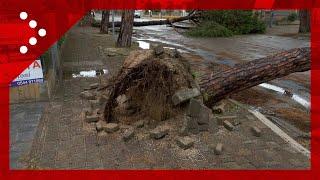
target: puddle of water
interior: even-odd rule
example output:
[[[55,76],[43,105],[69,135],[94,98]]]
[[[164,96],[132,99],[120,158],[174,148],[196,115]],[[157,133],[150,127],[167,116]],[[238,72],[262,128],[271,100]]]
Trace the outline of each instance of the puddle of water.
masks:
[[[182,49],[179,49],[171,47],[165,47],[167,46],[163,47],[163,48],[168,49],[177,49],[178,52],[183,53],[187,53],[189,52]]]
[[[103,69],[101,70],[95,70],[81,71],[78,73],[72,73],[72,77],[74,78],[83,77],[96,77],[104,74],[108,74],[108,70],[107,69]]]
[[[141,40],[137,41],[139,45],[140,48],[145,49],[150,49],[150,43],[143,41],[139,41]]]
[[[143,49],[150,49],[150,43],[145,41],[139,40],[135,41],[138,43],[140,48]],[[181,53],[188,53],[188,51],[181,49],[174,48],[174,47],[165,46],[162,48],[169,49],[176,49]],[[161,43],[163,42],[158,41]]]
[[[298,103],[308,109],[310,109],[310,102],[307,100],[298,95],[293,93],[292,97],[291,98]],[[267,89],[275,91],[282,94],[283,96],[285,93],[285,89],[282,88],[271,84],[265,83],[260,84],[259,86],[264,88]]]

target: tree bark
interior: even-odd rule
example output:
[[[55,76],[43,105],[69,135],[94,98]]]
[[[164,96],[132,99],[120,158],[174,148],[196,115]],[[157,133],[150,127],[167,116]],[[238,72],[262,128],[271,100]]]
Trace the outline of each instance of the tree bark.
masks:
[[[108,30],[109,22],[110,11],[106,10],[105,10],[103,11],[102,12],[102,18],[100,28],[100,32],[103,33],[108,34]]]
[[[299,13],[300,24],[299,27],[299,33],[305,33],[310,32],[310,11],[308,10],[300,10]]]
[[[124,10],[122,13],[121,23],[120,30],[117,42],[117,47],[130,47],[131,45],[131,43],[133,28],[134,14],[134,10]]]
[[[301,72],[305,71],[310,70],[310,48],[297,48],[299,49],[294,49],[263,58],[251,61],[243,64],[237,65],[224,71],[215,73],[215,74],[204,76],[200,81],[200,89],[206,100],[206,104],[211,105],[223,99],[232,94],[252,87],[271,80],[285,76],[295,72]]]

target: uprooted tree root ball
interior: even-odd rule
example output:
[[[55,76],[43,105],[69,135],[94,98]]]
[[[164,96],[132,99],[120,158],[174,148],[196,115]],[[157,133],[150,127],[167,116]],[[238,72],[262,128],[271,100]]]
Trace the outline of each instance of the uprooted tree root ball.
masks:
[[[120,106],[118,97],[125,95],[127,105],[123,108],[133,108],[135,113],[138,111],[155,120],[164,120],[170,118],[175,114],[172,102],[172,95],[178,90],[184,88],[191,88],[196,86],[192,76],[187,62],[179,54],[176,50],[164,49],[162,47],[158,47],[154,50],[140,50],[132,52],[125,61],[122,68],[117,76],[112,79],[109,91],[109,97],[105,109],[104,114],[106,122],[119,121],[116,116],[116,109]]]

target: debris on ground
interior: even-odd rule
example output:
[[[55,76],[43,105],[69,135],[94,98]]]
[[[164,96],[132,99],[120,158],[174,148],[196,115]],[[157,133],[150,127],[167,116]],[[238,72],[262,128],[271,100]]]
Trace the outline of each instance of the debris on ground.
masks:
[[[227,120],[226,119],[223,123],[223,125],[227,130],[232,131],[236,128],[231,124],[233,123],[231,123]]]
[[[134,128],[129,128],[125,130],[122,137],[125,142],[128,141],[134,137]]]
[[[111,133],[115,132],[119,130],[119,125],[115,123],[107,123],[104,128],[104,129],[107,133]]]
[[[218,116],[217,118],[216,116],[218,126],[219,125],[223,125],[223,122],[226,121],[232,121],[238,117],[236,116]]]
[[[253,126],[252,128],[251,126],[251,130],[254,135],[254,136],[259,137],[261,136],[261,130],[257,127]]]
[[[169,132],[169,127],[164,125],[165,126],[159,126],[154,129],[151,131],[150,132],[150,137],[154,139],[160,139],[167,135]]]
[[[184,102],[185,102],[190,99],[201,95],[200,91],[196,88],[191,89],[187,88],[189,89],[182,89],[177,91],[172,97],[172,101],[175,106]]]
[[[222,143],[218,143],[215,147],[214,152],[216,155],[221,155],[223,150],[223,144]]]
[[[87,115],[86,118],[86,122],[90,123],[94,122],[98,122],[99,120],[99,115],[95,114],[91,115]]]
[[[96,124],[96,129],[98,132],[103,131],[106,125],[106,122],[104,121],[98,121]]]
[[[187,136],[183,137],[178,137],[176,141],[178,146],[183,149],[187,149],[191,148],[194,144],[195,140]]]

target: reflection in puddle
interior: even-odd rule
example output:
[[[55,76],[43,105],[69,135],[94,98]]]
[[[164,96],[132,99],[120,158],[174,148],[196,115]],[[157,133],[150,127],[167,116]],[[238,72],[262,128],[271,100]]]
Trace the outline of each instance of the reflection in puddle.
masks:
[[[73,73],[72,76],[73,78],[84,77],[96,77],[104,74],[108,74],[108,70],[106,69],[103,69],[99,70],[93,70],[85,71],[81,71],[78,73]]]
[[[293,93],[291,97],[292,99],[303,106],[308,109],[310,109],[310,102],[307,100],[298,95]],[[275,91],[280,93],[284,95],[285,93],[286,95],[286,93],[285,89],[282,88],[271,84],[265,83],[263,83],[258,86]]]

